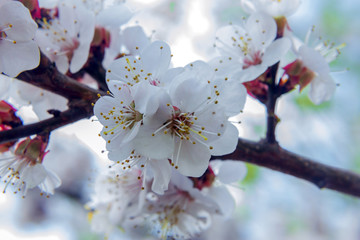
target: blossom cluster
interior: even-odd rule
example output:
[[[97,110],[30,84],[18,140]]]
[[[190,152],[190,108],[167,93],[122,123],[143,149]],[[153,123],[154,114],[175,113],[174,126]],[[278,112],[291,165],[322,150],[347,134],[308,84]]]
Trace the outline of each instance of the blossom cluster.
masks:
[[[231,81],[217,75],[215,70],[204,62],[199,61],[191,63],[183,68],[169,68],[171,57],[170,47],[164,42],[155,41],[143,49],[138,56],[126,56],[113,62],[107,71],[106,80],[112,96],[103,96],[95,103],[94,112],[104,127],[101,134],[107,142],[107,147],[110,159],[121,164],[124,170],[136,165],[143,169],[144,174],[150,171],[154,173],[155,180],[151,190],[161,194],[167,189],[171,174],[171,166],[184,175],[192,177],[200,177],[207,169],[211,155],[222,155],[230,153],[235,150],[238,134],[236,127],[229,122],[228,118],[239,113],[245,103],[245,87],[238,81]]]
[[[246,173],[246,168],[242,163],[233,161],[227,161],[215,160],[210,162],[210,166],[201,178],[187,178],[174,170],[167,191],[160,195],[149,188],[156,179],[147,178],[144,184],[139,181],[142,175],[141,169],[137,167],[132,168],[124,174],[119,175],[118,165],[110,169],[106,173],[99,176],[95,183],[95,191],[91,201],[86,206],[94,210],[89,213],[92,228],[95,232],[104,233],[108,236],[112,236],[117,228],[121,228],[130,233],[135,228],[151,229],[152,233],[162,239],[172,238],[177,239],[189,239],[198,236],[211,226],[212,219],[215,215],[229,217],[233,212],[235,205],[235,201],[230,192],[233,183],[242,179]]]
[[[102,126],[102,130],[99,134],[106,142],[106,150],[112,163],[107,173],[98,175],[92,199],[89,203],[91,224],[94,231],[110,235],[119,227],[129,230],[135,227],[151,228],[154,235],[163,238],[188,239],[199,235],[211,226],[211,220],[214,215],[230,216],[235,204],[228,185],[242,179],[246,171],[245,166],[239,162],[210,160],[215,157],[232,153],[237,148],[239,131],[228,119],[239,114],[244,107],[247,94],[265,104],[269,103],[270,94],[275,88],[277,97],[296,88],[303,89],[310,84],[309,98],[316,104],[329,100],[335,91],[336,85],[330,74],[329,63],[337,58],[343,45],[336,46],[327,42],[311,41],[312,29],[304,41],[300,40],[291,29],[286,19],[300,6],[301,0],[240,0],[241,6],[250,15],[240,24],[231,24],[218,29],[215,38],[215,46],[218,56],[208,61],[194,61],[182,67],[172,67],[170,46],[165,41],[153,40],[147,36],[141,26],[122,27],[134,14],[123,2],[109,7],[104,1],[88,0],[58,0],[46,2],[39,6],[38,1],[26,1],[28,9],[20,1],[4,0],[0,3],[0,78],[7,83],[22,72],[36,68],[42,58],[49,58],[59,75],[65,75],[104,93],[93,105],[94,114]],[[62,183],[58,176],[44,166],[43,161],[47,153],[49,135],[40,135],[0,145],[0,178],[5,184],[4,192],[10,185],[24,196],[29,189],[37,187],[48,196]],[[7,97],[9,86],[1,86],[0,98],[12,101],[16,99],[31,104],[40,121],[68,108],[66,99],[52,93],[21,83],[11,84],[17,94]],[[16,108],[4,101],[0,101],[0,132],[22,126],[22,120],[15,114]]]

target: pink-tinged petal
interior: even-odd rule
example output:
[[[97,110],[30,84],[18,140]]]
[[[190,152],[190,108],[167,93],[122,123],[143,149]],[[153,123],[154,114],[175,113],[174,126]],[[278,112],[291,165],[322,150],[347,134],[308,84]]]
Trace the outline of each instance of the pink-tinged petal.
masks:
[[[262,58],[262,64],[267,66],[271,66],[280,61],[283,56],[288,52],[291,46],[291,41],[287,38],[281,38],[276,40],[272,43],[269,46],[266,50],[263,57]]]
[[[154,80],[160,77],[169,67],[171,59],[171,53],[170,48],[167,43],[166,43],[162,41],[155,41],[150,45],[144,49],[144,50],[141,54],[141,59],[143,63],[143,67],[145,72],[151,74],[153,79]]]
[[[0,72],[4,72],[7,75],[13,77],[17,76],[20,72],[32,69],[38,66],[40,58],[39,50],[36,43],[33,41],[13,43],[8,41],[0,41],[0,53],[1,51],[0,60]]]
[[[71,60],[70,67],[70,71],[71,73],[75,73],[79,71],[84,65],[87,61],[89,54],[90,47],[90,43],[88,44],[84,43],[80,45],[79,46],[77,49],[75,49],[73,56]]]
[[[236,127],[232,124],[227,122],[225,130],[218,140],[215,141],[210,144],[214,147],[210,151],[212,156],[213,155],[218,156],[228,154],[233,152],[236,148],[238,140],[238,131]]]
[[[229,184],[234,183],[243,179],[244,179],[247,173],[247,169],[244,163],[242,162],[230,160],[214,160],[210,162],[210,164],[218,180],[225,184]]]
[[[152,185],[152,191],[158,194],[162,195],[168,188],[168,187],[170,180],[172,171],[171,166],[168,160],[169,159],[165,159],[159,160],[152,159],[147,162],[150,166],[154,176],[154,179]]]
[[[133,26],[135,27],[129,27],[124,30],[121,35],[122,35],[123,40],[124,44],[131,54],[137,54],[150,44],[150,40],[149,39],[145,33],[142,27],[138,26]]]
[[[229,217],[234,213],[235,205],[235,201],[234,199],[225,186],[214,186],[210,188],[209,188],[206,194],[209,197],[217,203],[223,216],[228,217]]]
[[[25,168],[23,172],[20,173],[20,179],[22,179],[26,184],[27,188],[33,188],[37,186],[46,178],[47,174],[46,170],[42,164],[34,164],[36,165],[29,166]]]
[[[250,16],[246,23],[246,27],[245,27],[248,32],[252,42],[254,46],[262,47],[264,49],[268,46],[269,46],[271,42],[275,39],[277,30],[277,28],[275,20],[270,16],[264,13],[255,13],[251,15]]]
[[[211,155],[209,149],[209,147],[199,143],[194,144],[191,142],[186,140],[180,140],[177,144],[174,152],[174,156],[172,160],[178,167],[178,171],[182,174],[186,176],[195,177],[200,177],[206,170],[208,166]],[[181,145],[180,142],[181,141]]]
[[[111,6],[106,9],[102,10],[97,16],[97,24],[104,26],[113,27],[117,27],[117,28],[123,24],[129,21],[133,15],[132,11],[124,4],[119,4],[117,5]]]
[[[336,87],[336,85],[334,81],[329,74],[318,75],[315,79],[312,80],[310,89],[309,96],[311,100],[314,104],[319,104],[325,101],[326,101],[330,100],[335,91]]]
[[[303,61],[304,65],[313,71],[319,74],[327,74],[330,72],[330,68],[328,64],[320,53],[312,48],[311,48],[304,45],[299,48],[299,54],[301,58]]]
[[[118,80],[122,81],[126,83],[135,84],[141,81],[144,81],[145,75],[145,73],[141,71],[143,68],[141,62],[134,57],[132,56],[126,56],[113,61],[112,63],[107,71],[106,75],[106,79],[109,80]]]

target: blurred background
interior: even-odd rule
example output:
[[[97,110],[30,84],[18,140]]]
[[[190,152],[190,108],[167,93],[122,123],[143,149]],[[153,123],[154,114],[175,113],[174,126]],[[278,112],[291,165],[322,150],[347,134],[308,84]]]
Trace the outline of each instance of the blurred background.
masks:
[[[332,76],[339,85],[332,100],[320,105],[313,105],[307,96],[306,90],[301,93],[296,90],[280,98],[277,107],[277,113],[281,120],[277,128],[277,138],[282,147],[320,162],[354,171],[360,174],[360,100],[359,94],[360,86],[360,43],[360,1],[348,0],[304,0],[297,12],[288,19],[291,29],[302,40],[308,31],[314,24],[322,37],[338,44],[347,43],[337,60],[331,64]],[[287,175],[248,164],[248,175],[237,187],[237,209],[231,220],[216,219],[212,228],[199,239],[290,240],[304,239],[319,240],[330,240],[335,239],[360,240],[360,200],[331,191],[318,189],[309,183]],[[52,137],[52,146],[46,164],[57,171],[63,182],[62,187],[50,198],[39,197],[38,190],[30,191],[24,200],[10,193],[0,195],[0,239],[8,240],[23,239],[51,240],[104,239],[104,237],[91,233],[84,204],[89,200],[92,185],[97,174],[110,163],[106,160],[105,144],[97,135],[101,128],[98,123],[90,120],[84,120],[55,132]],[[171,46],[174,66],[183,66],[195,60],[209,60],[217,54],[213,46],[216,29],[231,22],[239,23],[246,14],[242,11],[239,0],[130,0],[126,3],[137,13],[128,25],[140,24],[154,40],[164,40]],[[265,135],[265,108],[255,100],[248,97],[244,113],[236,118],[241,136],[248,139],[258,140]],[[30,108],[20,110],[28,122],[36,120],[36,116],[32,114]],[[134,239],[119,231],[118,239]]]

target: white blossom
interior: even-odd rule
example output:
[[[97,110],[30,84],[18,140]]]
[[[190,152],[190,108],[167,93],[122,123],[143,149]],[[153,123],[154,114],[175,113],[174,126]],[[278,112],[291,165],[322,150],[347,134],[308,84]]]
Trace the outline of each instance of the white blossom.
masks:
[[[287,32],[293,43],[293,50],[297,58],[297,61],[301,61],[302,65],[313,72],[314,76],[311,80],[311,86],[309,94],[309,97],[313,103],[318,104],[330,100],[336,89],[336,84],[331,76],[331,70],[329,66],[329,63],[335,60],[340,53],[340,51],[346,44],[341,44],[337,46],[329,41],[322,41],[320,37],[320,39],[313,40],[311,35],[312,35],[314,31],[314,27],[310,30],[309,30],[304,42],[295,37],[291,32]]]
[[[80,4],[75,5],[70,1],[59,1],[58,9],[59,13],[59,17],[48,21],[43,18],[42,28],[37,31],[36,36],[36,40],[40,47],[43,53],[53,61],[54,61],[59,71],[63,73],[67,72],[70,67],[70,73],[77,73],[86,62],[88,58],[90,46],[94,34],[95,26],[95,17],[93,13]]]
[[[249,81],[253,80],[266,71],[267,68],[279,61],[290,48],[291,44],[290,39],[284,38],[276,39],[277,27],[275,20],[267,14],[261,13],[253,13],[247,20],[243,26],[231,25],[220,28],[217,33],[216,46],[222,56],[229,60],[227,64],[230,65],[234,75],[242,81]]]
[[[0,71],[9,76],[14,77],[23,71],[32,69],[38,66],[40,58],[39,50],[37,45],[33,39],[38,25],[33,20],[28,9],[19,2],[15,1],[2,1],[0,4],[0,53],[1,51],[0,60]]]
[[[9,185],[14,189],[14,193],[19,193],[25,196],[28,190],[38,186],[42,193],[50,194],[54,194],[54,189],[60,186],[61,181],[55,173],[48,169],[42,164],[44,156],[47,155],[43,148],[43,143],[38,139],[31,139],[27,138],[27,139],[19,143],[14,153],[6,152],[0,159],[0,177],[5,184],[3,192],[5,192]]]

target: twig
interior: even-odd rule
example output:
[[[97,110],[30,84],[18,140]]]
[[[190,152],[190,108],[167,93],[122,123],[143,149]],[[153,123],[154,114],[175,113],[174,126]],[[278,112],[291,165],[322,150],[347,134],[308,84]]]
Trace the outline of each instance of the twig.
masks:
[[[88,118],[93,115],[92,111],[92,107],[73,107],[49,119],[44,120],[39,122],[18,127],[8,130],[4,131],[0,131],[0,144],[3,143],[13,141],[23,137],[32,136],[30,135],[49,133],[53,130],[71,123],[75,122],[84,118]]]
[[[52,92],[62,96],[70,100],[73,99],[78,99],[89,100],[93,99],[94,93],[95,95],[100,92],[98,91],[78,82],[71,78],[59,72],[56,68],[47,57],[43,53],[41,56],[40,65],[36,69],[24,72],[20,74],[17,78],[18,79],[41,88]]]
[[[360,175],[353,173],[349,171],[325,165],[311,160],[288,151],[275,144],[268,144],[266,141],[254,142],[239,138],[237,148],[232,154],[212,158],[217,159],[229,159],[242,161],[264,167],[290,175],[306,180],[314,184],[320,188],[328,188],[343,193],[358,197],[360,197]]]

